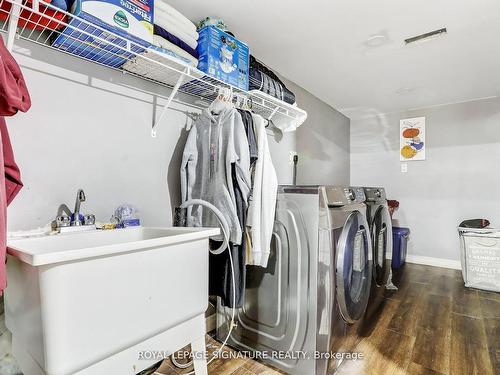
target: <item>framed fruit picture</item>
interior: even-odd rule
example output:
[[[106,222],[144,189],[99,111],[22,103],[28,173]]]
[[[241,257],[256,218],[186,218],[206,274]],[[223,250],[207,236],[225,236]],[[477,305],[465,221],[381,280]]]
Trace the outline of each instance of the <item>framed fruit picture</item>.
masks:
[[[425,160],[425,117],[419,117],[400,120],[400,161],[418,161]]]

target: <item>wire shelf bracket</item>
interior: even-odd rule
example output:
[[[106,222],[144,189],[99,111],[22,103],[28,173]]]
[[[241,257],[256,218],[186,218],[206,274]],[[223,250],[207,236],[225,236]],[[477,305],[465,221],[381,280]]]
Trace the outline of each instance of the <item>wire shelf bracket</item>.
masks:
[[[279,109],[279,108],[277,105],[275,108],[267,119],[269,121],[273,120],[272,119],[278,111]]]
[[[154,123],[151,130],[151,136],[154,138],[158,137],[157,136],[157,128],[160,123],[165,115],[171,104],[174,98],[178,92],[181,86],[185,79],[187,73],[188,75],[189,73],[189,67],[186,67],[183,72],[179,77],[168,98],[166,103],[161,112],[158,118]]]

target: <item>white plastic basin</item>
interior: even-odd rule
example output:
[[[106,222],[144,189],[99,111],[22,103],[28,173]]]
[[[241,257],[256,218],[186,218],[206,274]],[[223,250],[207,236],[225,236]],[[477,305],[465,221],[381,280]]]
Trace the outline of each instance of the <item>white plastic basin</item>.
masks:
[[[102,374],[112,372],[118,374],[135,374],[151,363],[138,361],[136,351],[149,342],[162,347],[147,350],[176,350],[195,339],[190,332],[167,336],[168,331],[187,323],[196,317],[202,317],[208,302],[208,237],[219,234],[219,229],[187,228],[147,228],[140,227],[108,231],[95,231],[8,241],[8,286],[6,292],[6,323],[13,336],[13,352],[26,375]]]

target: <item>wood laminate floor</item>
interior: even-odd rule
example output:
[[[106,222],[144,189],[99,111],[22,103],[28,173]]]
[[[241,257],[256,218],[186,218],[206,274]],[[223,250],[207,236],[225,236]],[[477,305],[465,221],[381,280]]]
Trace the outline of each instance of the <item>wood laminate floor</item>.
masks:
[[[218,358],[208,365],[208,375],[280,375],[285,374],[285,373],[248,358],[224,359],[220,359]],[[163,362],[161,366],[154,374],[157,375],[173,375],[186,374],[192,371],[192,367],[185,370],[181,370],[175,367],[169,359],[168,359]],[[217,342],[207,335],[207,351],[212,354],[221,344]],[[236,353],[236,351],[226,347],[223,350],[227,353],[231,352]]]
[[[371,335],[362,340],[355,350],[364,353],[364,360],[346,362],[338,373],[342,375],[468,375],[500,375],[500,294],[467,289],[463,286],[463,282],[460,271],[417,265],[407,264],[399,284],[399,291],[388,292],[382,308],[379,312],[378,321]],[[234,359],[230,360],[216,360],[209,367],[209,375],[269,375],[282,374],[281,372],[249,359]],[[170,361],[166,360],[155,374],[174,375],[187,373],[174,368]]]
[[[419,374],[438,375],[500,375],[500,294],[469,289],[465,288],[460,271],[419,265],[407,264],[400,282],[398,291],[388,292],[376,326],[372,334],[360,342],[357,349],[365,354],[365,360],[356,362],[348,362],[341,369],[339,374],[400,375],[415,375]]]

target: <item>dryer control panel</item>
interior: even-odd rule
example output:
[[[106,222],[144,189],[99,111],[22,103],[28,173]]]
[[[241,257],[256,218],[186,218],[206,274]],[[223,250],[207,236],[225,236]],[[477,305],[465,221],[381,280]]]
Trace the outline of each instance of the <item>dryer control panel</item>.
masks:
[[[365,187],[364,189],[366,197],[367,202],[384,202],[385,204],[386,198],[385,188],[376,187]]]
[[[351,204],[364,203],[366,199],[363,187],[325,187],[328,204],[330,206],[345,206]]]

